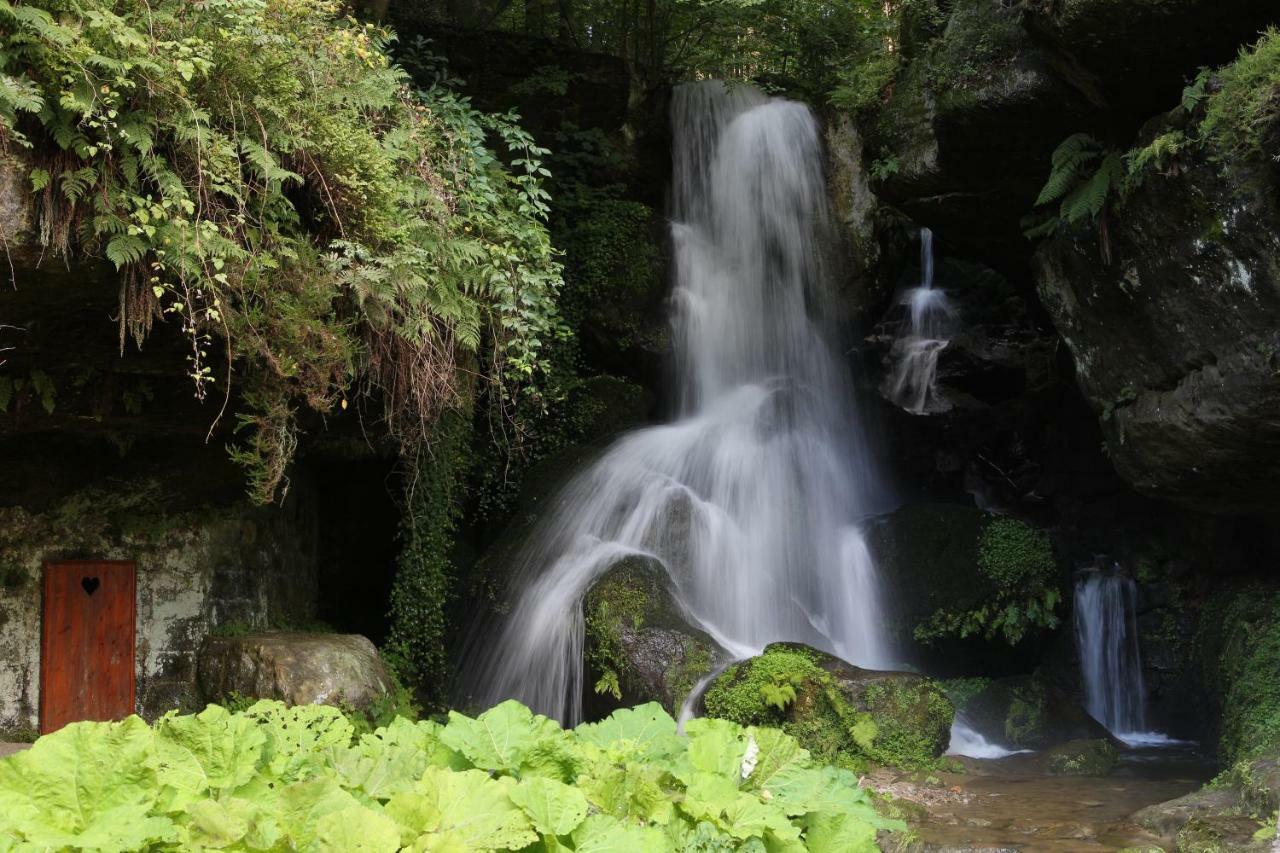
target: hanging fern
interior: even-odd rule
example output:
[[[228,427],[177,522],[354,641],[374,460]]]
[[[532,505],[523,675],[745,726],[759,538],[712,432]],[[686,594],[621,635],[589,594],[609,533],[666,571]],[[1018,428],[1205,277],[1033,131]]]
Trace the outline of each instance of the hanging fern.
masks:
[[[1077,133],[1064,140],[1052,154],[1050,174],[1035,203],[1040,213],[1031,215],[1024,234],[1033,239],[1054,235],[1060,228],[1076,226],[1086,221],[1098,223],[1105,258],[1109,256],[1106,232],[1106,214],[1110,206],[1122,199],[1127,187],[1127,171],[1124,157],[1119,151],[1109,148],[1089,134]],[[1054,204],[1058,207],[1054,213],[1042,210]]]

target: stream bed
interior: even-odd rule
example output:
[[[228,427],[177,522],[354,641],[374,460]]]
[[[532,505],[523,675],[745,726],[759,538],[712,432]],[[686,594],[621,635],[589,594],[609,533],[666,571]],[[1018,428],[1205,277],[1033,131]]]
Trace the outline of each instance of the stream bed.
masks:
[[[876,771],[866,779],[866,785],[914,804],[912,821],[924,850],[1104,851],[1158,845],[1160,839],[1129,821],[1130,815],[1144,807],[1189,794],[1213,776],[1216,767],[1188,746],[1126,750],[1112,773],[1104,777],[1050,775],[1044,768],[1044,754],[1022,754],[996,760],[956,759],[965,772],[937,772],[926,777],[889,770]]]

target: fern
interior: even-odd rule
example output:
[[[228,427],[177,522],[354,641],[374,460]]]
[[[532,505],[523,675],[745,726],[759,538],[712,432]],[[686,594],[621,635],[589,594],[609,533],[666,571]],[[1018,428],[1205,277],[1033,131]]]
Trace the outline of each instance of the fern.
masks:
[[[1035,207],[1039,209],[1058,202],[1057,213],[1042,212],[1038,218],[1035,214],[1025,222],[1024,234],[1031,239],[1051,236],[1063,226],[1073,226],[1085,221],[1100,221],[1109,205],[1122,198],[1126,190],[1127,174],[1124,156],[1117,151],[1107,148],[1093,136],[1082,132],[1069,137],[1055,149],[1051,158],[1051,171],[1035,202]]]

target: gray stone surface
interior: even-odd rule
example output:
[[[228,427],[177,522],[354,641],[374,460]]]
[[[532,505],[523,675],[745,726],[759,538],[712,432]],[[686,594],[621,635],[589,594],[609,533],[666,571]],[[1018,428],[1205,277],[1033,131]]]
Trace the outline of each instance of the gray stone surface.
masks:
[[[361,635],[291,632],[262,632],[240,636],[207,638],[199,654],[199,683],[206,700],[217,701],[234,693],[245,697],[278,699],[294,705],[309,704],[349,705],[358,708],[365,708],[392,689],[391,677],[371,641]]]

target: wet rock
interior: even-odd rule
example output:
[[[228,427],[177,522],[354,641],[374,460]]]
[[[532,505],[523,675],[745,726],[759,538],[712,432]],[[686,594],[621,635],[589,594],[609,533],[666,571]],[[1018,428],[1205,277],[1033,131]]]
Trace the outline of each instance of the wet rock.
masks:
[[[1239,792],[1230,788],[1215,788],[1195,792],[1176,799],[1152,805],[1138,811],[1132,817],[1133,822],[1164,838],[1173,839],[1191,819],[1238,812],[1241,802]]]
[[[954,709],[937,683],[918,674],[864,670],[831,655],[800,644],[778,643],[768,646],[761,655],[728,667],[710,686],[704,698],[707,714],[745,724],[782,726],[822,761],[838,760],[904,766],[924,766],[943,754],[949,743]]]
[[[1052,748],[1047,755],[1046,767],[1052,775],[1105,776],[1113,769],[1118,759],[1118,750],[1110,741],[1104,738],[1071,741]]]
[[[689,693],[701,679],[729,660],[729,655],[708,634],[694,626],[674,595],[672,582],[665,568],[655,559],[636,556],[620,560],[594,583],[583,601],[586,624],[585,657],[589,672],[588,690],[594,686],[595,702],[588,695],[588,704],[598,705],[610,699],[628,705],[657,700],[673,714],[677,714]]]
[[[1274,850],[1272,837],[1256,837],[1265,825],[1261,822],[1245,815],[1215,815],[1192,818],[1177,835],[1176,849],[1181,853],[1270,853]]]
[[[1042,749],[1051,745],[1071,741],[1106,739],[1110,737],[1106,729],[1084,711],[1079,700],[1039,674],[993,679],[972,679],[945,683],[958,709],[978,731],[994,733],[1000,742],[1012,748],[1023,749]]]
[[[207,638],[199,654],[198,671],[200,688],[209,701],[219,701],[234,694],[254,698],[278,699],[292,705],[311,704],[347,705],[363,709],[389,692],[394,684],[373,643],[361,635],[288,632],[262,632],[238,636],[212,636]]]
[[[1109,257],[1104,257],[1097,227],[1048,241],[1035,253],[1039,294],[1074,358],[1080,386],[1099,418],[1110,456],[1118,472],[1140,492],[1214,513],[1271,511],[1280,503],[1273,485],[1280,472],[1280,262],[1280,220],[1272,177],[1246,164],[1197,160],[1175,179],[1154,175],[1133,192],[1108,228]]]

